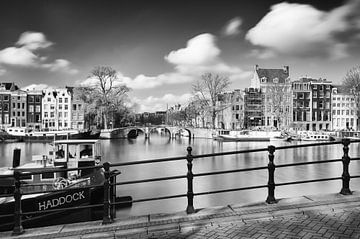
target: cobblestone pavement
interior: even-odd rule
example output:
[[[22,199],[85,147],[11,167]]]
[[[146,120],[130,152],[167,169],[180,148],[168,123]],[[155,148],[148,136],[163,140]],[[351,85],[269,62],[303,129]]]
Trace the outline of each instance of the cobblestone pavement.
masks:
[[[46,227],[39,229],[27,229],[24,234],[17,236],[11,236],[11,232],[0,232],[0,238],[34,238],[38,239],[45,238],[68,238],[72,239],[109,238],[137,238],[141,239],[183,238],[193,239],[198,238],[311,238],[360,238],[360,193],[357,192],[350,196],[344,196],[337,194],[317,196],[311,196],[281,200],[278,204],[267,205],[263,203],[244,207],[237,205],[199,210],[196,214],[187,215],[183,212],[175,214],[150,215],[121,219],[107,225],[101,225],[101,221]]]

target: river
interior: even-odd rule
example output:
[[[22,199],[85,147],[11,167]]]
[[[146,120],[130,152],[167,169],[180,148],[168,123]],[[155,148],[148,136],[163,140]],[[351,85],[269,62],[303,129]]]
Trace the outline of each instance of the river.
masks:
[[[157,135],[152,135],[150,140],[145,140],[141,134],[137,139],[131,140],[124,139],[102,140],[103,161],[115,163],[187,155],[186,149],[189,144],[188,138],[172,139]],[[199,192],[267,184],[268,176],[267,169],[262,171],[246,172],[194,178],[194,192]],[[193,164],[193,172],[195,173],[253,167],[266,166],[268,162],[268,152],[256,153],[206,158],[194,159]],[[124,181],[180,175],[185,175],[187,171],[187,161],[169,162],[130,166],[119,168],[121,174],[116,180]],[[129,195],[136,199],[164,196],[178,194],[186,194],[187,190],[186,178],[177,180],[129,185],[122,185],[117,188],[118,195]],[[295,167],[278,168],[275,172],[275,182],[279,183],[300,180],[307,180],[328,177],[340,177],[342,173],[342,162],[328,164],[310,165]],[[332,159],[341,158],[343,154],[342,145],[326,146],[283,150],[275,152],[275,164],[280,164],[310,161],[321,159]],[[197,209],[205,207],[232,204],[244,204],[265,201],[267,194],[267,188],[235,192],[194,197],[194,207]],[[269,142],[221,142],[208,139],[195,139],[190,143],[194,155],[208,153],[259,148],[263,148],[271,144],[277,146],[297,144],[302,142],[287,142],[278,140]],[[119,211],[117,216],[139,215],[153,213],[175,212],[185,210],[187,203],[186,197],[174,199],[137,203],[128,209]],[[341,180],[335,181],[277,187],[275,191],[275,198],[293,197],[307,195],[339,192],[341,188]],[[33,154],[43,154],[49,151],[51,147],[48,143],[16,143],[0,144],[0,167],[7,167],[12,165],[12,155],[15,148],[21,148],[21,163],[29,162]],[[354,161],[350,163],[350,175],[360,175],[360,163]],[[352,144],[350,148],[350,157],[358,157],[360,150],[359,144]],[[359,179],[352,179],[350,185],[351,190],[360,190]]]

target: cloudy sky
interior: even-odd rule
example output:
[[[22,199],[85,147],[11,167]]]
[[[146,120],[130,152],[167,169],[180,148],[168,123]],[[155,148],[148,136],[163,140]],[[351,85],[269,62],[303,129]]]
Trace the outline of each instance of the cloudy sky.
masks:
[[[110,66],[117,70],[120,81],[132,88],[130,95],[132,100],[139,104],[139,111],[166,110],[166,104],[186,103],[190,96],[192,83],[206,72],[213,72],[229,77],[232,82],[231,89],[249,87],[255,63],[264,68],[281,68],[285,65],[290,65],[290,77],[295,80],[302,76],[320,77],[339,83],[350,68],[360,65],[360,0],[343,1],[339,0],[291,0],[286,2],[273,0],[211,1],[169,1],[123,0],[119,1],[89,0],[2,0],[0,4],[2,10],[0,16],[0,82],[16,82],[22,87],[39,88],[48,86],[57,87],[85,84],[92,69],[96,66]]]

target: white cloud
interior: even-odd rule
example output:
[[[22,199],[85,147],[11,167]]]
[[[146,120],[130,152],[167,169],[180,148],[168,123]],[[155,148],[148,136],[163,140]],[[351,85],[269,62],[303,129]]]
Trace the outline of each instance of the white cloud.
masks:
[[[242,24],[242,19],[240,17],[236,17],[236,18],[231,19],[226,25],[223,30],[223,34],[226,36],[233,36],[237,35],[241,32],[240,29],[240,28]]]
[[[134,100],[139,106],[139,112],[149,112],[162,111],[166,110],[167,104],[169,108],[170,107],[176,104],[180,104],[186,106],[189,102],[189,101],[192,96],[191,94],[187,93],[182,95],[166,94],[161,97],[156,97],[150,96],[144,99],[135,98]]]
[[[60,71],[65,72],[69,74],[77,74],[78,72],[78,70],[74,69],[71,67],[71,63],[67,60],[63,59],[56,59],[54,62],[45,64],[42,65],[43,68],[47,68],[52,72],[56,72]]]
[[[49,61],[47,56],[39,55],[36,51],[40,49],[45,49],[54,44],[47,40],[44,34],[39,32],[25,32],[21,34],[15,46],[8,47],[0,51],[0,66],[13,65],[11,66],[28,67],[48,69],[52,72],[64,72],[70,74],[74,74],[78,73],[78,70],[74,69],[69,61],[64,59],[57,59],[53,62]]]
[[[42,90],[51,88],[53,88],[46,84],[32,84],[30,85],[29,85],[25,87],[21,88],[21,89],[26,91],[29,90],[29,91],[34,90]]]
[[[0,64],[14,65],[25,66],[34,66],[38,65],[39,59],[34,53],[27,49],[22,47],[21,48],[13,47],[9,47],[2,50],[0,50]]]
[[[215,38],[213,35],[206,33],[207,34],[202,34],[195,37],[189,40],[187,44],[186,48],[182,48],[171,52],[164,58],[171,63],[177,65],[202,65],[211,64],[219,55],[221,51],[215,44]]]
[[[6,70],[1,68],[0,69],[0,76],[5,74],[6,72]]]
[[[21,34],[19,39],[17,43],[15,44],[23,47],[24,47],[32,51],[40,49],[48,48],[49,46],[53,45],[53,43],[47,40],[45,35],[43,33],[39,32],[25,32]]]
[[[348,56],[347,47],[347,43],[341,41],[338,35],[348,32],[352,26],[348,21],[348,17],[354,13],[354,8],[355,0],[348,4],[337,8],[329,12],[321,11],[309,5],[293,3],[280,3],[272,6],[270,12],[262,18],[260,22],[254,27],[248,31],[246,38],[254,45],[262,47],[267,51],[265,55],[270,57],[279,54],[284,54],[300,56],[328,56],[335,59]]]
[[[202,74],[208,72],[220,74],[228,77],[233,80],[240,80],[249,77],[250,72],[247,72],[236,66],[230,66],[223,61],[219,56],[221,50],[216,45],[216,37],[210,34],[201,34],[189,40],[186,48],[171,51],[165,58],[169,63],[174,64],[174,71],[161,74],[154,76],[148,76],[141,74],[133,78],[125,76],[120,72],[118,74],[118,83],[124,84],[133,89],[149,89],[168,84],[180,84],[189,83],[199,79]],[[92,79],[86,79],[85,81],[78,83],[81,85],[88,85],[94,83]]]

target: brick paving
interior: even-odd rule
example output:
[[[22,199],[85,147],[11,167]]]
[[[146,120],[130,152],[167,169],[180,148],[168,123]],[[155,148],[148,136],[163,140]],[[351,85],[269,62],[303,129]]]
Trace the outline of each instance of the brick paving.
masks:
[[[193,239],[208,238],[212,239],[219,238],[360,238],[360,193],[356,192],[351,196],[343,196],[338,194],[302,197],[295,199],[288,199],[280,200],[278,204],[267,205],[263,203],[246,206],[234,205],[223,207],[204,209],[192,215],[187,215],[183,212],[176,214],[149,215],[141,217],[135,217],[124,219],[118,219],[111,224],[103,225],[99,221],[93,222],[54,226],[37,229],[27,229],[24,234],[17,236],[11,236],[11,232],[0,232],[0,238],[71,238],[77,239],[108,238],[142,239],[185,238]]]

